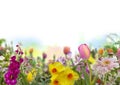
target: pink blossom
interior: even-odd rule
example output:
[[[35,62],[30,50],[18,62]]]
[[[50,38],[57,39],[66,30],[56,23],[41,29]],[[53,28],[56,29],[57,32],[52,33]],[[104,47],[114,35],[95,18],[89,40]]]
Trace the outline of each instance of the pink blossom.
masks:
[[[118,68],[119,66],[119,64],[118,64],[116,59],[112,58],[102,58],[101,60],[97,60],[95,64],[93,65],[93,69],[96,73],[97,71],[97,74],[103,75],[109,72],[115,68]]]
[[[80,57],[83,59],[89,59],[90,55],[90,51],[89,47],[85,44],[81,44],[78,48],[79,54],[80,52]]]

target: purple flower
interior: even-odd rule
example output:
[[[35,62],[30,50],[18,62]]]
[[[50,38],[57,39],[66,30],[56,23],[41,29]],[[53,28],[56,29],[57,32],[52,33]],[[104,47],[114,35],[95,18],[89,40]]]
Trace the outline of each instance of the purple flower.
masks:
[[[47,54],[45,53],[42,54],[43,59],[46,59],[47,58]]]
[[[14,85],[18,82],[17,81],[18,74],[15,73],[11,71],[8,71],[5,75],[5,81],[7,85]]]
[[[59,62],[60,62],[64,65],[66,65],[66,58],[62,57],[59,57],[59,59],[58,57],[56,61]]]
[[[11,59],[13,62],[16,58],[16,56],[12,56]]]
[[[19,62],[20,61],[21,64],[23,62],[23,58],[20,58]]]
[[[16,53],[18,53],[18,50],[15,50]]]
[[[23,59],[21,57],[19,61],[16,61],[16,56],[12,56],[10,62],[7,73],[6,72],[4,78],[5,76],[5,81],[7,85],[16,85],[18,76],[20,72],[19,67],[20,69],[20,65],[23,61]]]

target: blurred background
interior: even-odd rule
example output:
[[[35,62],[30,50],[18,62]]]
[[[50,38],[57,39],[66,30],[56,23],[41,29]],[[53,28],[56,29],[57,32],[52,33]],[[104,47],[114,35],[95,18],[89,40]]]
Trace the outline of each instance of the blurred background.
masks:
[[[55,46],[62,47],[66,46],[70,46],[73,52],[77,52],[77,47],[82,43],[86,43],[90,44],[94,47],[101,47],[101,45],[105,42],[106,36],[110,33],[117,33],[119,36],[120,30],[120,11],[119,13],[120,7],[120,1],[118,0],[113,1],[111,0],[102,0],[98,1],[94,0],[88,0],[83,1],[77,0],[62,0],[58,1],[54,0],[34,0],[36,1],[30,0],[22,0],[18,1],[14,0],[3,0],[1,1],[0,2],[0,38],[5,38],[8,42],[13,41],[13,44],[17,44],[18,42],[22,43],[24,47],[28,48],[30,47],[34,47],[38,50],[42,50],[43,51],[48,47]]]

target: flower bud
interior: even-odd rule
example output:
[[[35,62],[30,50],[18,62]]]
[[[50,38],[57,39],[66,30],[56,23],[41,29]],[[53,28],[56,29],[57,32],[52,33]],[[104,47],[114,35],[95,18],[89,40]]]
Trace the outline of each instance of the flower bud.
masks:
[[[83,59],[89,59],[90,55],[90,51],[89,47],[85,44],[81,44],[78,48],[79,54],[80,52],[80,57]]]

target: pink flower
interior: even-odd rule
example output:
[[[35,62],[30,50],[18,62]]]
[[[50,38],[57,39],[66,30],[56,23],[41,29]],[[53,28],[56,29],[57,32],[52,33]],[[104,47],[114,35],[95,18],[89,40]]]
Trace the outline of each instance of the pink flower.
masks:
[[[89,47],[85,44],[81,44],[78,48],[79,54],[80,52],[80,57],[83,59],[89,59],[90,55],[90,51]]]
[[[97,61],[93,66],[93,70],[99,75],[104,75],[109,72],[115,68],[118,68],[119,66],[119,64],[118,64],[116,59],[112,58],[102,58],[102,59]]]

